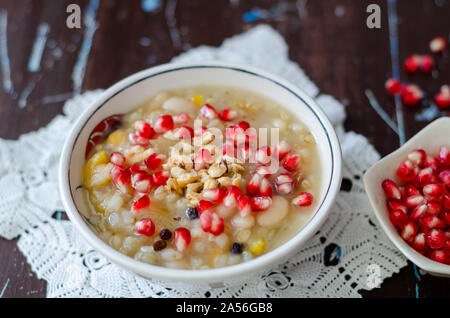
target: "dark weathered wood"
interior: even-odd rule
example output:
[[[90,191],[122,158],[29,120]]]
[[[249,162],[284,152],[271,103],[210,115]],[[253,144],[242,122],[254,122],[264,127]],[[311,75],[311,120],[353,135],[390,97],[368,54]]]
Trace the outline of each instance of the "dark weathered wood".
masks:
[[[179,40],[172,38],[167,16],[168,1],[163,1],[159,8],[147,13],[142,11],[140,0],[128,1],[102,0],[97,15],[98,25],[86,67],[83,90],[107,87],[125,76],[148,67],[169,61],[172,57],[192,47],[204,44],[218,46],[224,39],[241,32],[258,23],[269,23],[284,36],[289,45],[291,59],[299,64],[324,93],[333,95],[347,106],[346,128],[365,135],[383,156],[398,147],[398,137],[369,106],[364,90],[371,89],[387,112],[395,119],[394,102],[384,93],[384,80],[391,75],[391,63],[386,1],[377,0],[278,1],[270,0],[257,1],[201,0],[178,1],[174,12]],[[61,112],[62,101],[44,104],[43,97],[73,93],[71,74],[78,57],[85,28],[78,30],[65,28],[66,6],[70,3],[78,3],[84,12],[88,6],[89,0],[54,1],[50,0],[1,0],[0,9],[8,11],[8,50],[11,62],[11,75],[14,86],[14,94],[8,96],[0,85],[0,138],[14,138],[45,125],[57,114]],[[400,60],[413,53],[426,53],[429,40],[437,34],[448,35],[450,28],[448,17],[450,3],[442,1],[412,0],[398,0]],[[45,297],[45,282],[37,279],[16,247],[16,240],[10,241],[0,239],[0,291],[4,290],[3,297]],[[379,289],[361,292],[366,297],[450,297],[450,280],[426,275],[415,278],[413,265],[409,265],[391,278],[387,279]],[[51,26],[39,73],[29,73],[27,67],[38,25],[44,21]],[[402,71],[402,80],[419,84],[431,94],[435,93],[442,84],[450,82],[448,56],[437,77],[433,79],[424,75],[409,76]],[[382,28],[370,30],[365,26],[366,8],[369,3],[378,3],[382,10]],[[405,109],[406,136],[410,137],[427,123],[414,121],[414,114],[420,110]],[[255,7],[266,9],[273,13],[269,18],[248,23],[243,20],[243,14]],[[23,92],[32,82],[36,82],[23,110],[17,106]],[[151,41],[149,45],[140,45],[143,38]]]

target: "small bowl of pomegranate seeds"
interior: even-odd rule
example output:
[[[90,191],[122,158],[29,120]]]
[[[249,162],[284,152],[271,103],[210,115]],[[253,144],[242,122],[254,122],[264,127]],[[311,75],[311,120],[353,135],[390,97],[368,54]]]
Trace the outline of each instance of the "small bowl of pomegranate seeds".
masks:
[[[81,117],[70,134],[63,150],[60,167],[61,193],[69,217],[89,243],[116,263],[145,277],[195,283],[229,282],[264,270],[281,262],[291,255],[316,232],[325,219],[340,188],[341,176],[341,154],[338,139],[328,119],[309,97],[287,82],[269,74],[245,67],[215,63],[198,65],[164,65],[132,75],[109,89]]]
[[[369,169],[364,176],[365,188],[374,211],[383,229],[391,240],[409,260],[432,275],[450,277],[450,118],[446,117],[435,120],[397,150],[384,158]]]

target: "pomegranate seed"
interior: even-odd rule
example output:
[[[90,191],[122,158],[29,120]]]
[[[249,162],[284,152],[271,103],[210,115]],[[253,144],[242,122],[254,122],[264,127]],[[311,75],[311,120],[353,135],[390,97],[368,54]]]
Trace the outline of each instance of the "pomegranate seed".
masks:
[[[191,235],[189,230],[183,227],[181,227],[174,230],[174,246],[178,251],[183,252],[188,248],[191,241]]]
[[[388,94],[393,95],[399,94],[402,88],[402,84],[397,79],[389,78],[385,83],[385,87],[388,93]]]
[[[444,206],[447,210],[450,210],[450,194],[447,194],[443,196],[442,201],[442,202]]]
[[[194,167],[196,171],[203,169],[207,166],[208,163],[211,163],[212,159],[212,156],[209,150],[205,149],[201,149],[195,154],[194,159]]]
[[[145,172],[141,171],[140,171],[133,173],[131,176],[131,182],[132,186],[136,192],[143,193],[147,193],[149,192],[152,185],[152,180],[150,175]]]
[[[425,163],[427,156],[425,151],[421,149],[418,149],[408,154],[407,158],[414,164],[418,166],[423,167]]]
[[[415,250],[419,252],[421,252],[425,251],[427,247],[426,242],[426,237],[425,233],[421,232],[422,233],[417,234],[415,238],[414,237],[413,245],[412,245]]]
[[[104,137],[104,133],[102,132],[95,132],[97,133],[93,133],[90,137],[90,140],[94,142],[94,144],[96,144],[100,142],[103,138]]]
[[[231,121],[235,119],[238,115],[238,113],[236,110],[230,109],[223,109],[219,114],[220,119],[221,119],[224,121]]]
[[[446,226],[445,222],[436,216],[432,215],[426,215],[420,221],[422,225],[430,229],[439,228],[443,228]]]
[[[231,141],[226,141],[223,145],[222,151],[223,155],[226,155],[231,157],[235,157],[236,155],[236,153],[234,143],[230,142]]]
[[[142,137],[137,134],[132,133],[130,134],[129,135],[129,139],[132,144],[141,146],[145,147],[150,146],[150,142],[149,139]]]
[[[296,171],[299,165],[300,159],[299,155],[295,154],[289,154],[285,156],[282,166],[288,171],[291,172]]]
[[[88,140],[88,142],[86,146],[85,157],[86,160],[88,158],[90,153],[93,148],[94,148],[95,144],[92,140]]]
[[[171,115],[163,115],[157,119],[154,125],[154,128],[155,132],[160,133],[164,133],[173,129],[174,127],[174,123],[173,119]]]
[[[244,121],[241,121],[237,123],[236,126],[240,128],[245,132],[246,130],[250,128],[250,124],[248,122]]]
[[[435,261],[446,264],[448,263],[448,258],[446,254],[443,250],[435,250],[437,251],[433,251],[430,255],[430,258]]]
[[[416,85],[412,84],[407,84],[409,85],[404,86],[400,94],[402,102],[406,106],[414,107],[415,106],[423,99],[424,95],[423,91]]]
[[[312,204],[313,198],[312,194],[311,194],[307,192],[301,192],[298,196],[293,199],[292,202],[294,205],[301,206],[308,206]]]
[[[213,202],[205,200],[200,200],[197,206],[197,210],[199,213],[203,213],[204,211],[211,210],[214,208],[215,204]]]
[[[188,126],[184,126],[177,128],[174,132],[174,136],[179,139],[186,139],[190,140],[194,136],[194,132],[192,128]]]
[[[420,68],[422,72],[427,73],[431,72],[434,66],[434,60],[432,56],[428,55],[422,55],[420,59]]]
[[[415,195],[420,194],[420,191],[414,186],[409,184],[405,186],[405,196],[407,197]]]
[[[255,174],[259,174],[261,176],[268,178],[275,172],[273,170],[272,172],[272,167],[268,166],[260,166],[255,169]]]
[[[416,195],[406,198],[404,201],[404,202],[409,209],[414,208],[425,203],[426,203],[425,199],[422,195],[418,194],[420,195]]]
[[[155,133],[153,129],[150,124],[142,120],[139,120],[134,123],[134,127],[136,131],[137,134],[141,137],[146,139],[150,139],[154,137]]]
[[[271,205],[272,204],[272,200],[270,197],[266,196],[259,196],[257,197],[252,197],[250,202],[252,211],[264,211],[268,209]]]
[[[247,194],[251,196],[255,196],[259,194],[261,181],[265,178],[259,174],[255,173],[251,178],[248,183],[246,187],[247,191]]]
[[[450,152],[448,148],[444,146],[442,146],[441,148],[440,146],[439,154],[437,159],[440,164],[449,166],[450,164]]]
[[[446,188],[444,184],[440,183],[436,184],[429,184],[424,186],[422,192],[423,190],[424,195],[431,198],[440,199],[446,192]]]
[[[202,212],[200,216],[200,225],[203,231],[208,233],[210,231],[212,223],[212,213],[208,210],[206,210]]]
[[[106,121],[103,121],[99,123],[92,131],[92,133],[99,132],[105,132],[107,130],[108,126],[108,125]]]
[[[401,236],[403,239],[409,243],[411,243],[415,237],[416,234],[418,230],[418,226],[413,222],[409,221],[404,227],[402,231]]]
[[[233,207],[237,205],[239,196],[243,193],[242,192],[240,188],[236,186],[232,186],[228,187],[224,197],[223,200],[224,207],[225,206],[229,208]]]
[[[406,181],[413,181],[416,176],[416,170],[414,165],[410,160],[406,160],[400,165],[397,171],[397,175],[401,180]]]
[[[200,110],[200,115],[205,118],[210,119],[218,118],[217,117],[218,115],[216,109],[212,106],[208,104],[204,104]]]
[[[146,208],[149,207],[151,202],[149,197],[146,195],[144,195],[141,197],[133,203],[132,207],[132,211],[134,211],[135,212]]]
[[[290,151],[291,149],[290,145],[286,142],[285,141],[281,141],[278,145],[275,146],[274,151],[274,156],[280,160],[284,158]]]
[[[291,175],[287,173],[285,173],[278,175],[275,179],[275,187],[278,193],[283,194],[287,194],[291,193],[294,188],[295,184],[294,180]]]
[[[251,201],[249,196],[247,195],[240,195],[238,198],[238,206],[241,216],[245,217],[246,216],[250,214],[252,209],[251,208]]]
[[[426,237],[426,241],[428,246],[433,249],[437,249],[441,248],[445,245],[446,241],[446,236],[442,230],[438,229],[432,229],[428,234]]]
[[[211,226],[209,232],[214,235],[217,236],[221,234],[224,230],[224,219],[215,213],[212,214],[212,219]]]
[[[188,123],[191,119],[191,117],[188,113],[184,112],[183,112],[173,116],[172,115],[173,121],[176,124],[184,124]]]
[[[273,190],[270,182],[265,178],[263,178],[260,183],[259,188],[258,195],[264,197],[272,197]]]
[[[450,211],[446,211],[445,213],[444,211],[443,218],[444,220],[448,227],[449,225],[450,227]]]
[[[399,188],[393,181],[389,179],[385,179],[382,183],[382,187],[387,197],[400,200],[402,196]]]
[[[216,188],[214,189],[207,189],[202,192],[202,195],[203,199],[214,202],[215,203],[221,203],[223,200],[225,194],[223,188]]]
[[[238,144],[237,149],[237,158],[241,161],[246,162],[250,162],[251,153],[249,144],[245,143],[241,143],[243,144]]]
[[[415,221],[419,221],[422,216],[426,213],[428,208],[427,205],[423,204],[414,208],[410,215],[411,220]],[[405,214],[402,212],[401,212],[401,213]]]
[[[438,182],[438,180],[436,176],[435,176],[433,172],[433,168],[429,167],[428,167],[421,170],[417,173],[416,182],[417,180],[418,185],[423,186],[427,184],[434,183]]]
[[[125,194],[128,192],[130,181],[131,183],[130,175],[127,170],[118,166],[113,166],[110,172],[110,175],[113,183],[116,187],[121,193]]]
[[[434,53],[441,53],[446,50],[447,46],[447,41],[445,38],[441,36],[437,36],[430,41],[429,46],[431,52]]]
[[[405,69],[408,73],[415,73],[419,70],[421,62],[421,57],[418,55],[411,55],[405,59],[404,65]]]
[[[232,142],[237,143],[238,141],[240,142],[244,142],[246,139],[245,134],[243,129],[235,125],[227,127],[225,133],[227,142]]]
[[[394,199],[388,199],[387,202],[387,206],[389,210],[391,212],[399,210],[406,214],[408,213],[408,210],[406,206],[402,201]]]
[[[150,155],[144,160],[144,162],[146,166],[149,170],[154,171],[160,168],[162,164],[165,160],[165,156],[161,154],[154,153]]]
[[[270,162],[271,151],[270,147],[266,146],[262,146],[264,147],[261,147],[256,150],[255,157],[256,162],[262,164],[266,164]]]
[[[142,235],[148,236],[150,237],[154,235],[155,231],[155,225],[153,221],[149,218],[144,218],[136,222],[135,226],[136,232]]]
[[[162,170],[151,175],[152,179],[152,183],[157,187],[166,185],[167,181],[169,178],[169,172]]]
[[[436,202],[431,202],[427,203],[427,212],[428,214],[436,216],[439,215],[442,209],[442,205],[440,203]]]
[[[437,160],[430,156],[427,156],[425,163],[425,167],[430,168],[432,169],[433,173],[437,170],[437,166],[438,164]]]
[[[125,157],[122,153],[118,152],[113,152],[110,156],[110,162],[114,164],[115,165],[122,167],[124,166],[126,162],[126,158]]]
[[[202,126],[200,127],[195,127],[194,132],[194,136],[199,137],[197,136],[202,136],[208,129],[206,127]]]
[[[146,167],[141,163],[135,163],[127,168],[127,170],[130,175],[136,172],[141,171],[145,171]]]
[[[389,216],[391,223],[395,226],[401,229],[405,226],[404,225],[408,222],[408,216],[404,213],[400,211],[395,211],[391,213],[390,212]]]
[[[443,110],[445,110],[449,108],[450,106],[450,95],[443,93],[444,92],[440,92],[435,95],[434,100],[436,104],[437,107]]]

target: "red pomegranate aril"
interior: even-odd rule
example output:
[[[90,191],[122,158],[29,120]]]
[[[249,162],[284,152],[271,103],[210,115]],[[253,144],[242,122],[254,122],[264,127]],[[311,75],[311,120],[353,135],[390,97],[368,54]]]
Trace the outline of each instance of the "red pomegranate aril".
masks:
[[[447,225],[448,226],[450,226],[450,211],[445,211],[443,214],[443,219]]]
[[[414,208],[410,215],[410,219],[414,221],[419,221],[423,215],[424,216],[426,213],[428,208],[427,205],[423,204]],[[401,212],[401,213],[405,214],[402,212]]]
[[[442,202],[444,206],[447,210],[450,210],[450,194],[447,194],[442,197]]]
[[[206,127],[202,126],[200,127],[194,127],[194,136],[198,137],[201,136],[209,130]]]
[[[406,160],[401,164],[397,170],[397,176],[402,180],[407,182],[410,181],[414,180],[416,176],[416,168],[413,163],[409,160]]]
[[[251,207],[252,211],[254,211],[258,212],[267,210],[271,205],[272,204],[272,200],[270,197],[266,196],[259,196],[257,197],[252,197],[251,200]]]
[[[419,252],[421,252],[425,251],[427,247],[426,240],[426,234],[422,232],[418,234],[415,237],[412,245],[415,250]]]
[[[420,191],[414,186],[409,184],[405,186],[405,194],[404,192],[405,197],[407,197],[415,195],[420,194]]]
[[[402,84],[398,80],[393,78],[389,78],[385,83],[385,88],[389,95],[395,95],[401,92]]]
[[[164,161],[166,160],[165,156],[161,154],[154,153],[150,155],[144,160],[144,162],[146,166],[150,171],[154,171],[159,169]]]
[[[250,145],[246,143],[241,143],[243,144],[238,144],[237,149],[236,147],[237,153],[237,158],[241,161],[246,162],[250,162],[251,152]]]
[[[203,190],[202,195],[203,199],[208,200],[206,201],[211,201],[215,203],[221,203],[225,194],[224,192],[224,188],[215,188],[213,189],[209,189]]]
[[[292,192],[294,188],[295,184],[294,180],[291,175],[287,174],[288,173],[284,173],[282,174],[281,174],[275,178],[275,187],[278,193],[286,195]]]
[[[427,205],[427,214],[433,215],[435,216],[439,215],[442,209],[442,205],[440,203],[436,202],[428,202]]]
[[[430,51],[433,53],[441,53],[446,50],[447,46],[447,40],[442,36],[437,36],[431,40],[429,44]]]
[[[430,73],[432,70],[434,66],[434,60],[432,56],[428,55],[422,55],[420,59],[420,68],[422,72],[426,73]]]
[[[92,133],[99,132],[105,132],[107,130],[108,126],[108,125],[106,121],[103,121],[99,123],[92,131]]]
[[[250,128],[250,124],[246,121],[241,121],[237,123],[236,126],[240,128],[245,132],[246,130]]]
[[[442,250],[437,250],[435,251],[434,251],[430,254],[430,258],[435,261],[446,264],[448,263],[448,255]]]
[[[145,172],[141,171],[140,171],[133,173],[131,176],[131,182],[132,186],[136,192],[143,193],[147,193],[150,191],[152,184],[152,179],[150,175]]]
[[[400,95],[402,102],[405,106],[413,107],[418,105],[419,102],[423,99],[424,95],[423,91],[416,85],[412,84],[408,84],[402,88]]]
[[[287,170],[287,171],[292,172],[296,171],[299,165],[300,161],[300,156],[297,154],[289,154],[285,156],[282,166]]]
[[[235,125],[234,125],[227,127],[225,133],[226,138],[226,142],[231,142],[235,144],[239,142],[240,143],[244,142],[246,141],[246,137],[243,129]]]
[[[126,194],[128,191],[131,180],[130,175],[127,170],[118,166],[113,166],[110,172],[110,177],[111,175],[112,182],[121,193]]]
[[[173,119],[171,115],[163,115],[157,119],[154,125],[154,131],[158,133],[164,133],[173,129],[174,129],[174,123]]]
[[[215,213],[212,214],[211,226],[209,232],[212,234],[216,236],[220,235],[224,230],[224,219]]]
[[[279,158],[277,159],[280,160],[284,158],[291,150],[291,149],[290,145],[286,142],[285,141],[281,141],[279,144],[274,147],[274,149],[273,153],[275,158]]]
[[[425,215],[420,221],[421,224],[426,227],[430,229],[438,228],[441,229],[445,227],[446,226],[445,222],[436,216],[432,215]]]
[[[213,202],[206,200],[200,200],[197,206],[197,210],[200,214],[204,212],[204,211],[213,210],[213,209],[215,205]]]
[[[401,233],[401,237],[406,241],[409,243],[410,243],[413,241],[418,230],[418,226],[413,222],[409,221],[404,227]]]
[[[402,196],[399,188],[393,181],[389,179],[385,179],[382,183],[382,187],[387,197],[400,200]]]
[[[262,146],[264,147],[261,147],[256,150],[255,157],[256,162],[262,164],[266,164],[270,162],[271,151],[270,147],[266,146]]]
[[[194,132],[192,128],[188,126],[184,126],[177,128],[174,132],[174,136],[179,139],[185,139],[189,140],[194,137]]]
[[[112,152],[110,156],[110,162],[117,166],[124,167],[125,163],[126,163],[126,159],[124,155],[122,153],[118,152]]]
[[[396,199],[390,199],[390,197],[387,201],[387,206],[389,210],[389,211],[393,212],[398,210],[403,212],[403,213],[407,214],[408,212],[407,206],[401,201]]]
[[[272,186],[268,179],[264,178],[260,182],[258,194],[259,196],[268,197],[272,197],[272,195],[273,191]]]
[[[188,113],[184,112],[183,112],[176,115],[172,116],[173,118],[174,124],[180,125],[188,123],[191,119],[191,117]]]
[[[440,146],[439,154],[437,159],[440,164],[443,165],[450,166],[450,151],[447,147],[443,146],[441,148]]]
[[[129,139],[132,144],[141,146],[146,147],[151,145],[149,139],[142,137],[139,135],[134,133],[130,133],[132,134],[129,134]]]
[[[237,110],[229,109],[223,109],[219,114],[220,119],[224,121],[231,121],[237,118],[238,114]]]
[[[421,149],[418,149],[408,154],[407,158],[414,164],[420,167],[422,167],[425,163],[427,156],[425,151]]]
[[[237,205],[239,196],[243,193],[242,192],[240,188],[236,186],[232,186],[228,187],[222,202],[223,202],[224,206],[228,207],[229,208],[233,207]]]
[[[446,110],[446,109],[450,108],[450,94],[440,91],[434,96],[434,100],[437,107],[442,110]]]
[[[144,164],[140,163],[135,163],[128,167],[127,170],[130,175],[136,172],[140,171],[144,171],[146,170],[146,166]]]
[[[189,230],[183,227],[181,227],[174,230],[174,246],[178,251],[183,252],[188,248],[191,242],[191,235]]]
[[[246,216],[250,214],[252,209],[251,208],[251,200],[249,196],[247,195],[240,195],[238,198],[238,206],[241,216],[245,217]]]
[[[104,136],[104,132],[94,132],[96,133],[92,133],[90,137],[90,141],[91,139],[94,143],[95,144],[99,143],[103,138]]]
[[[411,209],[423,204],[426,203],[425,199],[422,195],[418,194],[410,197],[407,197],[404,201],[405,205],[409,208]]]
[[[206,105],[203,105],[199,112],[201,116],[208,119],[212,119],[217,118],[218,115],[216,109],[212,106],[208,104],[204,104]]]
[[[133,203],[132,207],[132,211],[136,212],[140,210],[144,209],[150,206],[151,201],[149,197],[146,195],[144,195],[141,197]]]
[[[426,167],[428,168],[421,169],[417,174],[416,179],[417,183],[419,186],[423,186],[427,184],[439,182],[436,176],[434,175],[433,168],[431,167]]]
[[[437,249],[442,248],[445,244],[447,240],[445,233],[442,230],[438,229],[432,229],[428,234],[426,237],[426,241],[428,246],[433,249]]]
[[[308,206],[312,204],[313,198],[312,194],[311,194],[307,192],[302,192],[292,200],[292,203],[297,206]]]
[[[139,220],[138,220],[135,225],[135,229],[137,233],[150,237],[154,235],[155,231],[155,225],[153,221],[149,218],[144,218]]]
[[[436,199],[440,199],[446,192],[446,187],[445,185],[441,183],[436,183],[438,184],[429,184],[424,186],[422,190],[425,196]]]
[[[255,196],[259,194],[261,181],[265,178],[256,172],[250,179],[246,186],[247,192],[247,194],[251,196]]]
[[[236,151],[234,143],[227,140],[223,145],[222,150],[222,154],[225,156],[233,157],[235,158],[237,154]]]
[[[212,213],[208,210],[206,210],[201,213],[199,221],[200,221],[200,225],[203,231],[207,233],[210,231],[212,223]]]
[[[139,120],[134,123],[134,127],[138,135],[143,138],[150,139],[154,137],[155,133],[153,129],[150,124],[142,120]]]
[[[270,166],[260,166],[255,169],[255,174],[257,174],[266,178],[268,178],[276,172],[277,171],[272,171],[272,167]]]
[[[405,226],[404,225],[408,222],[408,216],[404,213],[401,211],[393,211],[395,212],[391,212],[389,215],[390,220],[393,225],[401,229]]]
[[[450,170],[444,170],[439,173],[438,178],[448,187],[450,187]]]
[[[414,54],[406,58],[404,64],[405,70],[409,73],[415,73],[419,70],[421,63],[421,57],[418,55]]]
[[[208,163],[211,163],[212,159],[212,156],[209,150],[205,149],[201,149],[195,154],[194,159],[194,167],[196,171],[203,169],[207,166]]]
[[[157,187],[166,185],[167,181],[169,178],[169,174],[167,171],[163,170],[161,171],[159,171],[151,175],[152,179],[152,183]]]

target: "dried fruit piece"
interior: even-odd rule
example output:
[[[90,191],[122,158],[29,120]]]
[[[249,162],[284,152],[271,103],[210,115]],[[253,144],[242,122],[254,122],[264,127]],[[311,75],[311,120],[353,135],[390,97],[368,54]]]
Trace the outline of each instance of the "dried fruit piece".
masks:
[[[144,235],[150,237],[154,235],[155,231],[155,225],[151,219],[149,218],[144,218],[136,222],[135,227],[136,232],[142,235]]]

